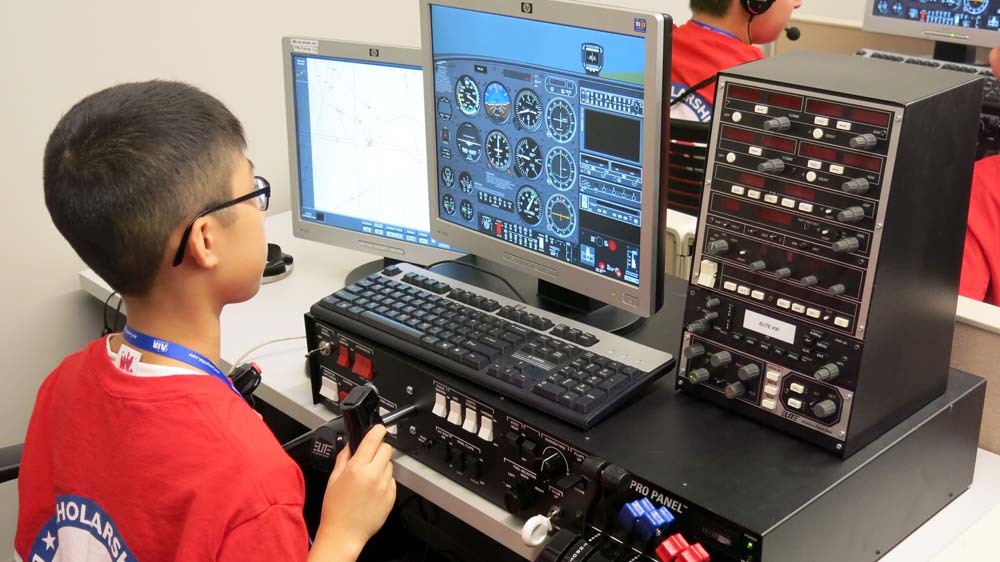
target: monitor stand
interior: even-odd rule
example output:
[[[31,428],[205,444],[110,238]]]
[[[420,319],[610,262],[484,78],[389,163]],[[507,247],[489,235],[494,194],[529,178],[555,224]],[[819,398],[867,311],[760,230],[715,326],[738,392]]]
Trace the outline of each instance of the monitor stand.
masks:
[[[940,61],[968,64],[975,64],[976,56],[976,47],[968,45],[939,41],[935,41],[934,47],[933,58]]]
[[[449,262],[442,262],[432,268],[434,272],[464,283],[485,289],[514,300],[519,300],[501,280],[474,268],[480,268],[495,274],[508,281],[524,298],[526,304],[588,325],[598,329],[622,335],[639,327],[643,320],[640,316],[590,298],[552,283],[473,255],[466,255]],[[367,263],[350,272],[344,282],[348,285],[401,260],[385,258]]]

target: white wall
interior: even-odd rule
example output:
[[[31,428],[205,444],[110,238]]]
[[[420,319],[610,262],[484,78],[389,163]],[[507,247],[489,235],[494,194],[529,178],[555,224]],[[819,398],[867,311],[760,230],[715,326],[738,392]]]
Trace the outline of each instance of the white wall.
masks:
[[[369,0],[358,2],[300,0],[294,3],[234,0],[153,2],[146,0],[52,0],[41,2],[6,0],[0,3],[0,192],[0,236],[3,240],[0,262],[4,264],[0,308],[4,319],[0,328],[4,364],[0,374],[0,446],[22,442],[37,386],[62,357],[84,346],[101,328],[100,305],[78,290],[76,273],[84,267],[50,222],[42,199],[41,168],[44,141],[61,114],[84,95],[118,82],[162,78],[189,81],[222,99],[245,124],[251,153],[260,173],[269,178],[276,191],[272,205],[275,210],[288,209],[288,171],[280,42],[281,35],[304,34],[415,46],[419,44],[417,0]],[[9,560],[16,519],[16,485],[0,485],[0,560]]]
[[[798,19],[813,21],[817,23],[838,23],[849,25],[860,26],[863,22],[866,0],[803,0],[803,4],[796,13],[794,17]]]

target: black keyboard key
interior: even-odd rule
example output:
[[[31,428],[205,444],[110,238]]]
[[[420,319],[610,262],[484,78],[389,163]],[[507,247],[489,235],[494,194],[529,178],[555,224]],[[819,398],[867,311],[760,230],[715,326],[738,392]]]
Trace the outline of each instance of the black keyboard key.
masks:
[[[506,382],[511,382],[512,378],[520,374],[520,370],[514,367],[507,367],[509,368],[502,369],[500,375],[500,379]]]
[[[584,383],[595,387],[605,380],[600,377],[596,376],[589,376],[583,379]]]
[[[463,356],[462,361],[464,364],[478,370],[484,369],[492,361],[486,356],[473,351],[469,351]]]
[[[402,279],[404,282],[411,283],[415,282],[418,279],[423,277],[414,272],[409,272],[404,275]]]
[[[352,307],[351,303],[347,301],[339,301],[334,307],[334,311],[344,315],[348,315],[348,310]]]
[[[599,356],[592,360],[592,362],[601,366],[602,367],[608,367],[612,361],[606,357]]]
[[[384,315],[393,310],[389,307],[387,306],[379,306],[372,311],[376,313],[384,316]]]
[[[552,329],[551,335],[558,337],[565,337],[565,332],[571,328],[563,324],[559,324]]]
[[[583,383],[581,383],[573,387],[573,391],[579,394],[583,394],[587,392],[593,388],[591,386]]]
[[[491,299],[487,299],[483,304],[482,308],[489,312],[493,312],[500,308],[500,305],[498,301]]]
[[[558,351],[554,351],[548,355],[548,360],[558,365],[563,363],[569,359],[567,355],[561,351],[556,350]]]
[[[363,322],[375,328],[391,334],[413,344],[418,344],[420,339],[424,334],[412,328],[385,316],[382,316],[371,311],[366,311],[361,313],[359,319]]]
[[[582,346],[586,347],[590,347],[594,345],[600,341],[592,334],[588,333],[584,333],[576,339],[576,343]]]
[[[548,330],[553,327],[553,323],[550,319],[539,317],[537,317],[532,320],[531,326],[536,329],[544,331]]]
[[[565,380],[565,377],[558,373],[550,374],[545,380],[545,381],[556,384],[560,383]]]
[[[352,318],[357,319],[361,313],[365,312],[366,310],[365,308],[358,306],[351,306],[347,311],[347,315]]]
[[[487,375],[496,378],[500,378],[501,367],[495,363],[490,365],[487,369]]]
[[[461,363],[463,357],[468,351],[459,343],[449,350],[448,354],[448,358]]]
[[[427,349],[433,350],[437,344],[443,341],[439,338],[431,335],[426,335],[420,339],[420,345]]]
[[[602,369],[598,364],[590,363],[585,366],[582,370],[589,375],[596,375]]]
[[[571,367],[578,370],[584,369],[588,364],[588,362],[581,359],[574,359],[570,364]]]
[[[570,328],[565,331],[564,339],[571,341],[576,342],[579,337],[584,333],[578,329]]]
[[[424,289],[428,290],[432,290],[434,286],[438,283],[438,281],[430,278],[426,278],[420,279],[420,286]]]
[[[563,390],[564,392],[571,389],[579,384],[577,380],[572,378],[567,378],[560,382],[559,385]]]
[[[643,372],[633,367],[623,367],[619,372],[633,380],[642,376]]]
[[[484,298],[478,295],[473,295],[468,299],[468,304],[474,307],[478,308],[482,308],[485,300]]]
[[[534,387],[533,392],[549,400],[557,401],[559,397],[564,391],[562,387],[549,382],[545,382]]]
[[[627,386],[628,378],[623,375],[616,375],[598,384],[598,388],[612,394],[619,392]]]
[[[560,395],[558,400],[561,405],[568,407],[572,407],[573,402],[580,397],[580,394],[571,391],[567,391]]]
[[[415,326],[415,329],[425,333],[429,330],[434,328],[433,324],[426,322],[421,322]]]
[[[497,316],[504,318],[508,318],[510,312],[514,310],[513,306],[506,305],[502,307],[497,311]]]
[[[519,335],[527,341],[533,340],[537,333],[532,331],[516,325],[511,325],[506,329],[510,332]]]
[[[322,307],[330,310],[334,310],[335,306],[340,300],[336,297],[332,295],[323,298],[318,304]]]
[[[431,288],[432,291],[437,294],[443,294],[451,291],[451,287],[447,283],[441,282],[436,282]]]
[[[346,290],[341,290],[334,293],[333,296],[345,301],[352,302],[357,299],[361,297],[357,294],[350,292]]]
[[[521,388],[528,388],[532,381],[528,376],[521,372],[518,372],[511,375],[509,382],[516,387]]]
[[[508,353],[512,348],[511,343],[489,335],[485,335],[478,338],[479,342],[490,347],[498,350],[503,353]]]
[[[604,368],[597,372],[597,376],[603,379],[609,379],[615,376],[618,376],[616,372],[608,368]],[[627,381],[627,376],[626,379]]]
[[[526,314],[523,309],[513,309],[508,313],[507,318],[512,321],[521,323]]]
[[[606,393],[600,390],[594,389],[583,394],[574,401],[572,405],[573,409],[580,413],[586,414],[590,412],[606,398]]]
[[[412,320],[412,317],[404,313],[400,313],[397,317],[394,318],[395,321],[400,323],[407,324]]]
[[[491,361],[495,360],[500,354],[500,350],[482,344],[477,341],[469,339],[462,343],[463,347],[471,351],[486,357]]]
[[[400,267],[396,265],[390,265],[382,270],[382,274],[390,277],[398,275],[401,271]]]

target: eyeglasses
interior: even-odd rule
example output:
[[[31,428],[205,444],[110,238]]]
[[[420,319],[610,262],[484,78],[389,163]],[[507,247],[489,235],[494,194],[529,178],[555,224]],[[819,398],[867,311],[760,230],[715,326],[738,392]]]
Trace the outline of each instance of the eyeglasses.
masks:
[[[266,211],[269,206],[269,201],[271,190],[269,182],[264,178],[256,175],[254,178],[256,189],[251,192],[230,201],[209,208],[199,213],[189,222],[182,235],[179,246],[173,261],[173,266],[177,266],[182,263],[186,246],[195,221],[204,216],[238,204],[250,200],[254,200],[256,207],[261,211]]]

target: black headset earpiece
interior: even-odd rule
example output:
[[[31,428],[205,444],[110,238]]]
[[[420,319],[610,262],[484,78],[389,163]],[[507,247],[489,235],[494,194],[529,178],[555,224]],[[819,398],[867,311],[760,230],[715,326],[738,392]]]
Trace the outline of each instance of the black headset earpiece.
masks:
[[[739,0],[744,9],[753,16],[758,16],[766,12],[774,4],[775,0]]]

